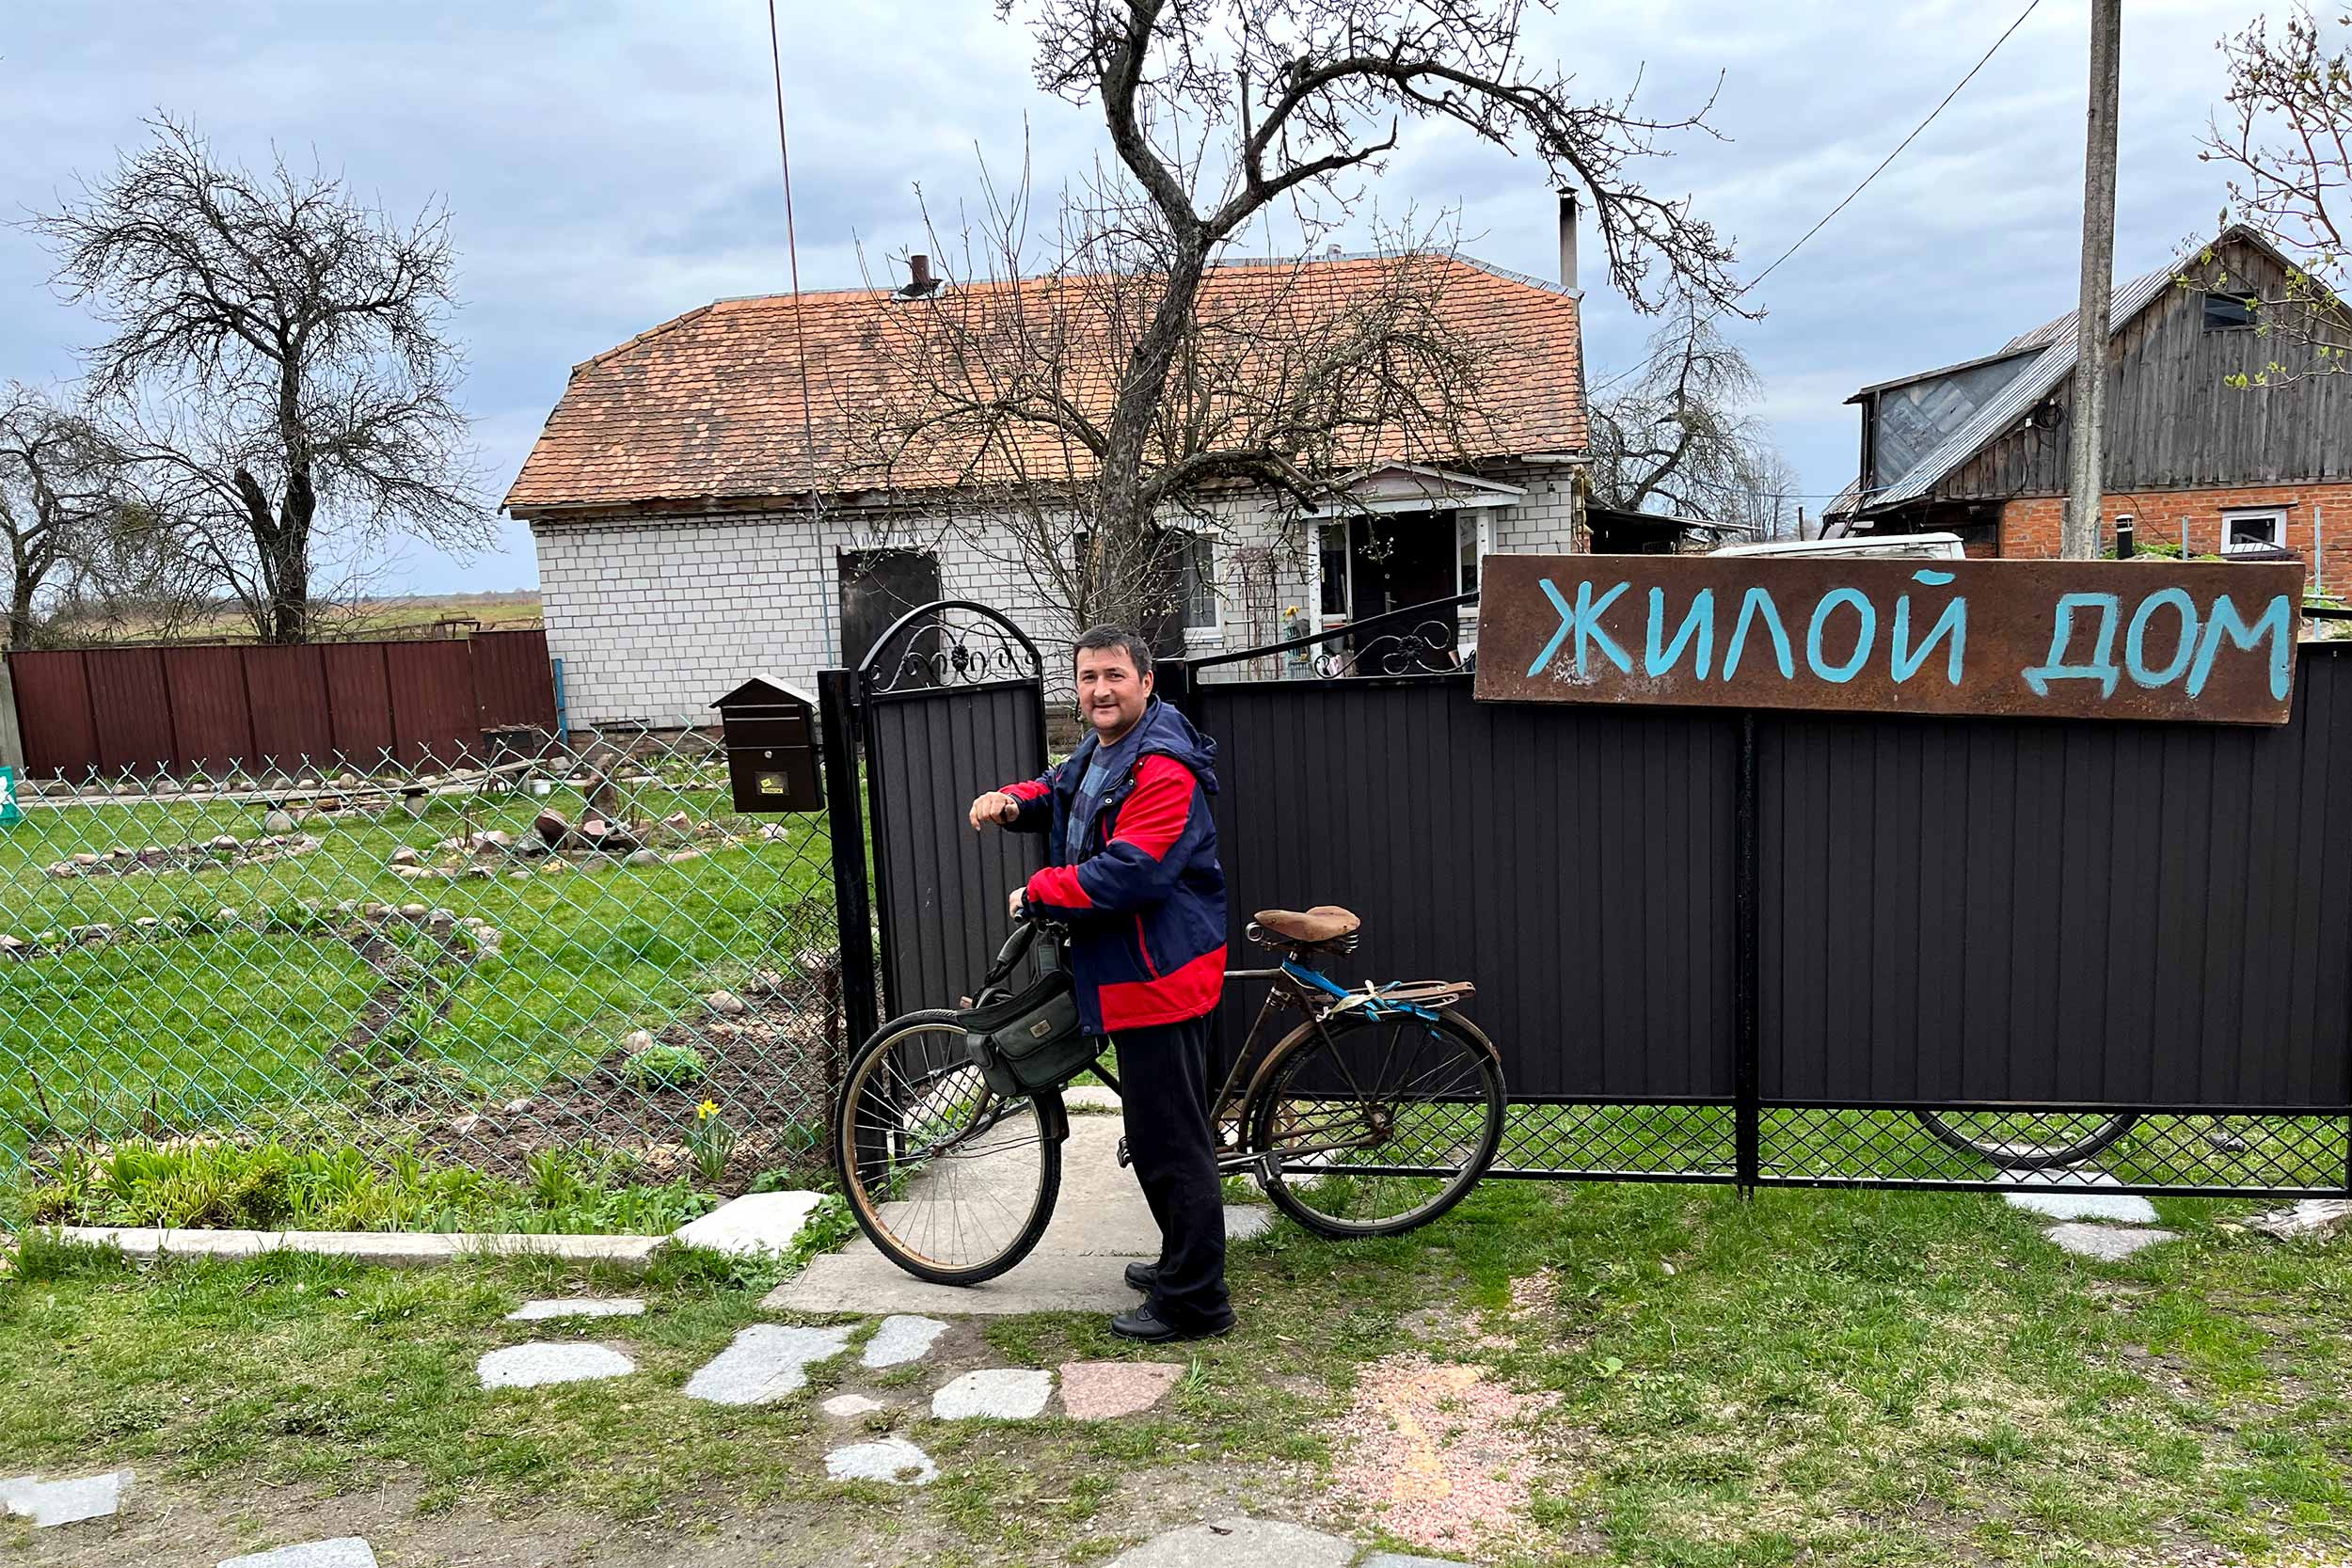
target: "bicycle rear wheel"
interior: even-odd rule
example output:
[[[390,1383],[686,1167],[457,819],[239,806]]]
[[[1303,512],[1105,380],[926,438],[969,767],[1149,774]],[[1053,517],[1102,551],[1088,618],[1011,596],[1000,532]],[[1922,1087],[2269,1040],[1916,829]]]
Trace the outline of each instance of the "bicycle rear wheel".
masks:
[[[1971,1153],[2007,1169],[2041,1169],[2070,1165],[2088,1160],[2115,1143],[2137,1122],[2138,1115],[2021,1110],[2017,1111],[1919,1111],[1916,1116],[1943,1143],[1963,1153]]]
[[[845,1196],[861,1229],[898,1266],[927,1282],[976,1285],[1013,1268],[1037,1243],[1051,1218],[1062,1171],[1058,1107],[1044,1097],[1008,1100],[994,1094],[964,1053],[964,1031],[952,1011],[908,1014],[885,1023],[850,1061],[834,1127],[834,1154]]]
[[[1504,1088],[1499,1054],[1482,1033],[1449,1008],[1431,1018],[1343,1013],[1325,1022],[1328,1035],[1306,1024],[1279,1043],[1260,1071],[1243,1116],[1269,1198],[1300,1224],[1327,1237],[1399,1234],[1438,1218],[1458,1203],[1480,1180],[1496,1156],[1503,1126]]]

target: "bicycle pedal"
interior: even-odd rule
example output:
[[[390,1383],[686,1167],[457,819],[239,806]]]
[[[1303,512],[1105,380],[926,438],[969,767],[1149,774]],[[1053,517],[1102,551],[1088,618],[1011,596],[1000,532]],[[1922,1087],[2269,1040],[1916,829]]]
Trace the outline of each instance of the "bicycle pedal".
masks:
[[[1117,1150],[1117,1164],[1120,1168],[1130,1167],[1132,1161],[1128,1141],[1123,1135],[1118,1140]]]

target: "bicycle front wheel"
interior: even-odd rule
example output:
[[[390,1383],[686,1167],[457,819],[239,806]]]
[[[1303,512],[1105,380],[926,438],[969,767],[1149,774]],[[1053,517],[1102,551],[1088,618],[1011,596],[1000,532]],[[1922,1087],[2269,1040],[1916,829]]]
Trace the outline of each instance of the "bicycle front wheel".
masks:
[[[1061,1150],[1046,1099],[997,1097],[964,1053],[964,1031],[952,1011],[912,1013],[886,1022],[850,1061],[834,1127],[834,1154],[847,1201],[863,1232],[894,1262],[916,1277],[940,1284],[973,1285],[1001,1275],[1029,1254],[1050,1221],[1060,1180]]]
[[[1449,1008],[1430,1018],[1401,1014],[1376,1019],[1351,1012],[1295,1031],[1276,1047],[1258,1075],[1244,1114],[1268,1197],[1287,1214],[1323,1236],[1341,1237],[1399,1234],[1441,1216],[1464,1197],[1492,1164],[1502,1137],[1505,1091],[1499,1055],[1485,1035]]]
[[[2050,1111],[1918,1111],[1918,1117],[1943,1143],[1963,1153],[1974,1154],[2006,1169],[2042,1169],[2071,1165],[2086,1161],[2111,1146],[2137,1123],[2137,1114],[2073,1113]]]

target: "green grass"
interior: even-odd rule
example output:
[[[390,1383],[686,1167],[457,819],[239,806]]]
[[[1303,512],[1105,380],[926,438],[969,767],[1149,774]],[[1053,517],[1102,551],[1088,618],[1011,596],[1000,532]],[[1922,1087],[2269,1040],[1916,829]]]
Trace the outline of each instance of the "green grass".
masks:
[[[1092,1561],[1113,1508],[1132,1531],[1209,1475],[1264,1491],[1296,1517],[1324,1486],[1352,1389],[1380,1357],[1406,1350],[1484,1366],[1489,1378],[1554,1401],[1532,1431],[1538,1485],[1518,1534],[1478,1559],[1506,1568],[1581,1562],[1670,1565],[2118,1563],[2342,1549],[2352,1537],[2352,1256],[2324,1245],[2275,1243],[2232,1227],[2244,1206],[2165,1198],[2162,1219],[2185,1238],[2117,1265],[2086,1264],[2043,1243],[2027,1218],[1982,1196],[1704,1189],[1491,1181],[1438,1226],[1391,1241],[1327,1244],[1286,1224],[1233,1252],[1237,1332],[1176,1353],[1193,1364],[1171,1400],[1147,1418],[1110,1423],[938,1423],[913,1413],[898,1423],[941,1463],[942,1482],[919,1495],[808,1486],[827,1442],[809,1403],[840,1386],[868,1386],[914,1408],[949,1369],[928,1366],[866,1381],[845,1358],[808,1393],[762,1411],[715,1411],[676,1396],[684,1376],[757,1313],[757,1288],[707,1263],[668,1265],[649,1283],[650,1315],[626,1331],[647,1370],[621,1395],[576,1388],[485,1396],[471,1386],[472,1359],[518,1337],[499,1314],[565,1275],[538,1265],[394,1275],[294,1259],[131,1271],[37,1243],[0,1299],[0,1449],[24,1465],[129,1463],[171,1486],[371,1488],[398,1476],[422,1482],[425,1509],[565,1507],[761,1539],[762,1518],[792,1496],[791,1527],[873,1543],[901,1528],[943,1534],[942,1560],[1000,1564]],[[1028,1366],[1132,1354],[1092,1316],[984,1319],[985,1347],[963,1363]],[[1546,1309],[1511,1316],[1511,1282],[1544,1274],[1554,1289]],[[1372,1538],[1379,1517],[1329,1498],[1330,1517]]]
[[[267,804],[203,800],[33,808],[0,836],[1,929],[24,938],[102,923],[127,933],[142,916],[172,923],[173,938],[66,951],[0,967],[0,1151],[52,1133],[109,1139],[140,1130],[190,1131],[277,1126],[299,1111],[308,1122],[383,1089],[378,1062],[347,1062],[337,1053],[379,980],[319,912],[343,900],[437,905],[498,927],[505,940],[495,955],[437,972],[453,986],[419,993],[402,1032],[377,1047],[457,1108],[579,1080],[632,1031],[701,1016],[704,992],[740,988],[755,968],[783,968],[802,947],[833,945],[829,853],[822,816],[787,817],[785,841],[755,839],[680,863],[580,869],[564,875],[410,881],[390,873],[391,851],[405,844],[436,860],[437,840],[496,827],[523,837],[544,805],[580,816],[580,796],[567,786],[544,799],[522,792],[436,798],[419,818],[397,810],[368,817],[304,820],[326,843],[312,854],[216,870],[51,879],[42,868],[75,853],[263,834]],[[678,812],[749,833],[758,822],[733,816],[712,775],[668,762],[658,784],[628,790],[628,816],[649,821]],[[772,1108],[726,1106],[739,1127]]]

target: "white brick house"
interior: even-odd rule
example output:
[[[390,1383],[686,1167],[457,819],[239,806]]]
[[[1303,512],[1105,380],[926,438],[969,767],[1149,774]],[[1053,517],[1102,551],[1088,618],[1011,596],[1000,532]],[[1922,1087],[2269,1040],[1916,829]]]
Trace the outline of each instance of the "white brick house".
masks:
[[[707,704],[756,670],[803,681],[876,630],[877,601],[939,596],[977,599],[1009,613],[1043,646],[1065,642],[1075,629],[986,519],[942,527],[942,499],[811,482],[800,390],[803,341],[818,408],[850,408],[874,390],[856,353],[860,312],[888,308],[880,290],[802,295],[797,321],[789,296],[716,301],[578,366],[504,504],[533,531],[550,652],[563,662],[566,716],[573,724],[638,720],[664,727],[709,722]],[[1195,651],[1244,648],[1468,590],[1482,553],[1580,549],[1585,429],[1577,291],[1456,258],[1429,258],[1463,277],[1444,294],[1507,350],[1508,386],[1486,421],[1496,450],[1439,467],[1375,458],[1345,482],[1347,499],[1309,515],[1284,497],[1246,493],[1216,506],[1214,527],[1199,527],[1185,639]],[[1341,277],[1357,258],[1310,262]]]

